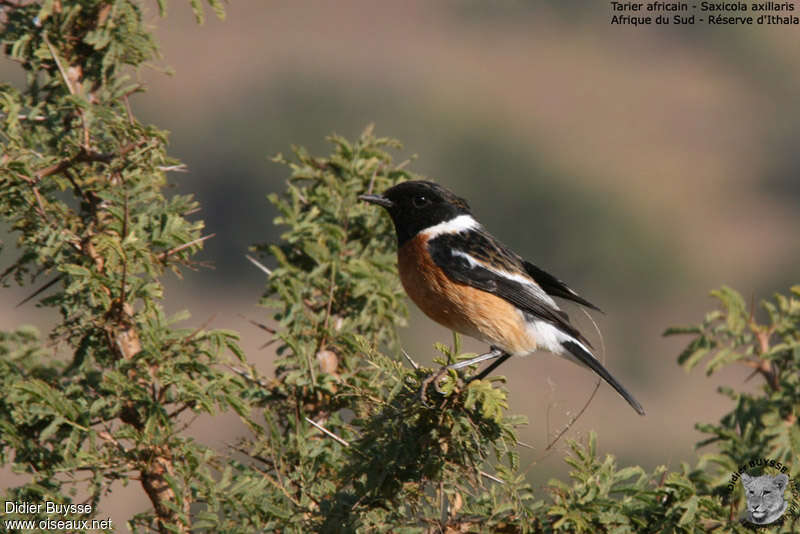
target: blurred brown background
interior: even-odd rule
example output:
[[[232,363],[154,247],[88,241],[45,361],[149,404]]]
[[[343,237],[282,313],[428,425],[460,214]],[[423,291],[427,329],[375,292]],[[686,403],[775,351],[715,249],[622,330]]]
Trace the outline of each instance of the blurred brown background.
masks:
[[[256,307],[264,276],[243,259],[249,244],[277,238],[266,193],[282,190],[286,172],[267,158],[295,143],[328,154],[325,136],[333,132],[352,138],[373,121],[378,134],[400,138],[407,146],[397,159],[419,155],[409,168],[453,189],[470,200],[478,219],[519,253],[562,278],[607,312],[595,317],[603,333],[608,366],[645,406],[649,416],[641,419],[606,385],[567,437],[582,439],[591,428],[598,431],[600,450],[617,455],[621,464],[641,463],[647,468],[695,460],[693,422],[715,420],[731,406],[714,391],[721,382],[748,388],[758,387],[760,378],[744,384],[748,369],[731,369],[708,379],[700,369],[688,375],[674,362],[684,341],[660,336],[666,326],[699,322],[712,303],[707,291],[728,283],[749,298],[761,299],[800,281],[800,160],[796,141],[800,126],[800,30],[795,27],[611,27],[608,2],[272,2],[231,2],[224,23],[209,14],[205,26],[198,27],[184,2],[175,1],[166,20],[155,17],[155,5],[147,2],[172,78],[152,69],[140,74],[151,89],[133,101],[141,120],[171,131],[172,154],[187,163],[190,173],[171,175],[178,191],[198,194],[209,232],[217,233],[201,256],[217,268],[168,280],[167,311],[189,308],[196,325],[215,315],[211,326],[239,330],[249,357],[270,373],[272,353],[258,349],[266,337],[241,316],[266,321],[267,311]],[[583,405],[595,382],[590,373],[548,355],[509,360],[498,372],[509,377],[510,409],[530,418],[520,437],[535,448],[522,451],[532,484],[539,487],[551,476],[565,477],[564,446],[540,458],[549,438]],[[422,361],[431,360],[435,340],[450,342],[451,336],[414,310],[404,336],[408,351]],[[52,316],[29,304],[17,311],[13,306],[28,291],[3,290],[0,326],[6,330],[28,321],[45,328]],[[192,432],[201,439],[221,446],[242,431],[235,418],[199,421]],[[138,487],[121,488],[104,509],[119,523],[148,504]],[[590,322],[571,312],[592,340],[599,340]],[[0,63],[2,77],[19,80],[14,65]],[[8,265],[15,253],[5,250],[0,265]],[[482,345],[469,341],[466,348],[480,352]]]

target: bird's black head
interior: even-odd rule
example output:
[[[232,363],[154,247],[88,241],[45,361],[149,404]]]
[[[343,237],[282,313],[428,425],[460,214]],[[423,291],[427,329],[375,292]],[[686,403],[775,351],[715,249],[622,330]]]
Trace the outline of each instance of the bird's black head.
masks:
[[[469,206],[464,200],[442,186],[429,181],[407,181],[394,186],[388,189],[381,195],[361,195],[359,199],[385,207],[389,213],[395,226],[399,244],[401,245],[425,229],[435,225],[452,219],[460,215],[471,214]]]

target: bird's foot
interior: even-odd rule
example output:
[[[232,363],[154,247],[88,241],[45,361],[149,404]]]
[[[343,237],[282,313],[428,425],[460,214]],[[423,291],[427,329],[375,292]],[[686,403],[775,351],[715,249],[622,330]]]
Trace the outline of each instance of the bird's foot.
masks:
[[[427,401],[427,390],[432,382],[434,388],[437,393],[444,395],[446,392],[441,389],[439,385],[440,379],[446,374],[449,369],[448,367],[444,367],[427,377],[422,383],[418,394],[419,398],[423,405],[428,406]]]
[[[432,374],[423,380],[419,391],[418,396],[420,400],[423,405],[428,406],[427,401],[427,389],[431,382],[435,382],[435,389],[439,392],[438,383],[438,379],[443,375],[444,368],[437,372]]]

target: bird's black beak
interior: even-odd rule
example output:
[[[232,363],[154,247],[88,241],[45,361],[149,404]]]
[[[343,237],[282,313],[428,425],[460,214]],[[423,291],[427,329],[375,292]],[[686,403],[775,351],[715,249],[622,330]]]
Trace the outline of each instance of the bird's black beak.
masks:
[[[394,206],[394,203],[389,199],[380,195],[373,195],[365,194],[358,197],[359,199],[364,201],[382,206],[386,208],[390,208]]]

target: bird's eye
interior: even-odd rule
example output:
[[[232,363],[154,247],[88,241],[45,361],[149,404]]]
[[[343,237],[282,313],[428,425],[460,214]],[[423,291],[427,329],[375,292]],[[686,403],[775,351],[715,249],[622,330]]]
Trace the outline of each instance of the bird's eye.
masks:
[[[430,198],[424,195],[417,195],[412,198],[412,203],[415,208],[421,208],[431,203]]]

